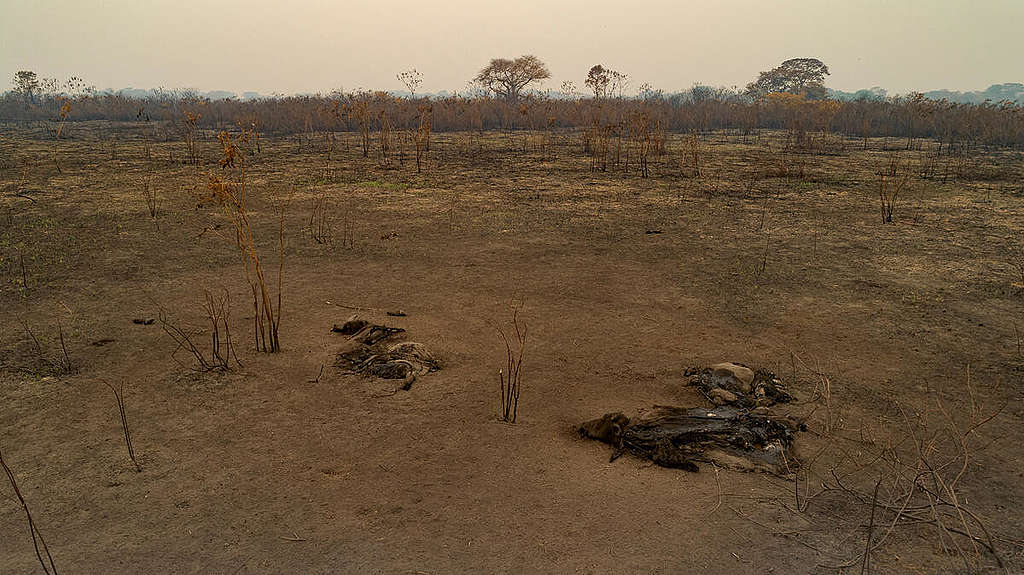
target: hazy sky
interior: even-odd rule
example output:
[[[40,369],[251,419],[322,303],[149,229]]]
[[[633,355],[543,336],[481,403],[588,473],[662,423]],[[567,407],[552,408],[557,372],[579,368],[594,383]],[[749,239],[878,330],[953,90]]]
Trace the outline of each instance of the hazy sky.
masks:
[[[59,80],[75,74],[99,88],[186,88],[270,93],[325,92],[338,88],[401,89],[396,73],[414,67],[425,75],[420,91],[459,90],[491,58],[535,54],[547,63],[553,75],[542,87],[557,89],[565,79],[581,86],[587,70],[595,63],[629,74],[631,91],[645,82],[670,92],[699,83],[742,87],[763,70],[791,57],[817,57],[831,68],[828,86],[846,91],[880,85],[892,92],[938,89],[976,90],[1002,82],[1024,82],[1024,0],[505,0],[342,0],[0,0],[0,89],[8,89],[15,70],[28,69]]]

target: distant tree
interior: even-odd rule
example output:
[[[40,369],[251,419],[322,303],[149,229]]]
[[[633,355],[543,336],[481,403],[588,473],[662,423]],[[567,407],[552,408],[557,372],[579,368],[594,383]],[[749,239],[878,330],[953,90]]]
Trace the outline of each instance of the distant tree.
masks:
[[[55,78],[44,78],[39,81],[37,92],[41,99],[54,98],[60,95],[60,82]]]
[[[63,86],[64,93],[69,96],[75,96],[83,94],[88,94],[96,90],[94,87],[90,86],[82,79],[76,76],[73,76],[66,80]]]
[[[884,89],[879,87],[873,87],[870,89],[861,89],[854,93],[849,99],[855,101],[885,101],[888,92]]]
[[[550,73],[545,64],[535,56],[527,55],[511,60],[502,58],[492,59],[488,65],[479,72],[473,80],[497,96],[510,101],[518,100],[523,89],[532,83],[541,81],[551,77]]]
[[[584,83],[593,91],[595,100],[605,96],[612,79],[612,75],[613,71],[605,68],[600,64],[592,67],[589,71],[586,79]]]
[[[712,100],[714,99],[714,89],[710,86],[699,84],[695,84],[689,91],[689,100],[693,103],[700,103]]]
[[[614,71],[609,71],[611,78],[611,87],[609,91],[609,95],[615,94],[617,91],[617,96],[621,98],[629,82],[629,78],[628,74],[621,73]]]
[[[664,91],[662,90],[653,88],[649,83],[645,82],[639,88],[639,97],[648,102],[656,101],[664,99]]]
[[[824,99],[827,95],[827,90],[824,85],[824,79],[829,73],[828,67],[818,59],[808,58],[798,58],[785,61],[777,67],[769,71],[761,72],[757,80],[747,85],[747,94],[755,98],[761,98],[772,93],[781,93],[800,94],[809,99]]]
[[[423,75],[414,68],[411,70],[399,73],[397,77],[407,88],[411,95],[414,96],[418,86],[422,83]]]
[[[606,68],[601,65],[595,65],[589,71],[586,79],[584,83],[593,91],[595,99],[614,95],[617,91],[619,98],[628,83],[628,75]]]
[[[38,90],[40,85],[36,73],[32,71],[23,70],[16,73],[14,79],[15,90],[23,95],[23,97],[31,102],[35,102],[35,94]]]

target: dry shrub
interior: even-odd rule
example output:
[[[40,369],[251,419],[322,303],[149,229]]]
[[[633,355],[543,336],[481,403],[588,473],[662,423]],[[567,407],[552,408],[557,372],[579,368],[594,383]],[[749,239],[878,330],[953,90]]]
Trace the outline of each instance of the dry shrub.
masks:
[[[429,99],[435,109],[434,132],[539,127],[552,116],[560,127],[586,127],[591,122],[585,109],[599,103],[609,117],[643,110],[662,121],[667,131],[682,132],[733,129],[748,135],[760,129],[787,129],[791,142],[807,152],[812,148],[828,151],[842,142],[828,136],[842,134],[864,138],[865,147],[869,137],[907,137],[909,149],[928,137],[953,145],[969,142],[974,146],[1024,146],[1024,115],[1021,106],[1010,102],[963,104],[900,96],[883,100],[834,101],[810,100],[790,95],[776,99],[752,99],[739,92],[726,89],[694,89],[673,94],[640,98],[616,97],[555,99],[526,95],[515,103],[484,95],[437,97]],[[370,115],[366,106],[387,107],[394,111],[410,99],[364,92],[242,100],[203,100],[193,93],[176,91],[138,100],[121,94],[83,94],[68,98],[75,108],[75,120],[137,121],[140,107],[150,111],[154,121],[173,124],[182,139],[186,140],[189,163],[198,163],[198,153],[187,142],[195,142],[188,129],[219,129],[226,124],[248,123],[259,117],[262,132],[277,134],[303,134],[330,130],[362,132],[365,153],[368,157],[370,130],[376,113]],[[42,97],[36,106],[25,107],[18,98],[0,99],[0,116],[16,121],[44,121],[56,117],[63,102],[58,95]],[[516,113],[523,100],[539,101],[525,118]],[[345,101],[345,118],[326,112],[338,101]],[[194,120],[184,115],[183,110],[194,115]],[[422,96],[410,100],[423,102]]]
[[[969,504],[966,483],[977,455],[995,442],[985,436],[984,428],[1001,413],[1005,405],[985,405],[978,399],[968,365],[965,388],[956,390],[958,400],[950,400],[941,388],[929,389],[916,409],[895,401],[896,421],[880,418],[876,428],[863,423],[854,437],[833,395],[832,381],[815,361],[812,368],[794,354],[795,361],[812,373],[816,384],[806,425],[819,437],[819,448],[794,471],[795,509],[804,514],[815,504],[844,506],[852,523],[847,542],[863,528],[860,551],[844,561],[837,556],[828,568],[845,569],[860,565],[861,572],[869,571],[871,554],[896,541],[895,534],[902,532],[931,540],[941,552],[961,563],[966,570],[976,569],[987,562],[1005,568],[998,541],[985,518]]]
[[[71,111],[71,105],[68,100],[64,99],[59,110],[60,121],[54,135],[54,149],[53,153],[54,163],[57,169],[58,173],[62,173],[58,157],[58,147],[59,140],[63,132],[68,117]]]
[[[152,184],[151,166],[147,163],[146,172],[142,180],[141,192],[148,212],[152,219],[156,220],[159,208],[159,198],[156,189]]]
[[[416,135],[416,157],[417,173],[421,172],[423,159],[425,154],[429,149],[432,121],[433,108],[429,105],[421,105],[419,108],[420,117],[419,124]]]
[[[101,380],[114,394],[119,413],[124,438],[129,457],[138,472],[142,471],[141,466],[137,460],[134,449],[131,433],[126,414],[126,410],[124,398],[124,381],[116,388],[111,384],[105,380]]]
[[[654,137],[652,133],[650,116],[645,113],[640,113],[633,118],[632,133],[641,177],[646,178],[650,176],[649,165],[649,159],[654,143]]]
[[[691,134],[684,139],[682,163],[684,167],[688,167],[690,171],[690,177],[697,178],[701,176],[701,153],[699,141],[697,134]]]
[[[333,234],[331,215],[326,194],[322,193],[313,199],[309,222],[309,230],[310,238],[315,242],[319,244],[327,244],[331,243]]]
[[[267,285],[266,274],[256,243],[254,231],[246,206],[246,159],[242,146],[249,145],[251,134],[247,129],[243,129],[235,139],[224,130],[217,136],[222,148],[221,168],[234,170],[225,176],[211,175],[207,186],[213,201],[220,206],[235,231],[235,243],[240,252],[246,279],[250,286],[253,298],[255,348],[259,351],[280,352],[279,331],[281,313],[283,265],[284,261],[284,238],[283,233],[284,211],[283,204],[280,210],[279,239],[279,268],[276,303]]]
[[[185,144],[186,148],[186,163],[190,165],[199,165],[199,156],[197,140],[198,134],[198,128],[201,117],[200,113],[187,110],[183,110],[181,120],[174,124]]]
[[[208,357],[193,340],[202,330],[190,329],[173,322],[161,307],[159,315],[159,321],[164,332],[177,344],[171,356],[175,361],[184,366],[177,358],[178,353],[183,350],[192,356],[195,362],[191,369],[201,372],[216,371],[227,371],[230,367],[230,359],[234,356],[236,363],[240,363],[235,355],[229,328],[230,305],[226,290],[221,297],[216,298],[208,291],[204,291],[204,302],[202,308],[210,325],[210,353]]]
[[[501,395],[501,412],[502,422],[515,423],[517,419],[518,405],[521,388],[521,371],[527,340],[527,328],[525,324],[521,325],[518,317],[521,306],[516,306],[513,310],[512,322],[516,339],[511,340],[500,327],[496,327],[506,348],[506,366],[503,370],[499,370],[499,375]]]
[[[879,194],[881,206],[882,223],[892,223],[893,212],[901,192],[905,189],[909,180],[909,172],[905,170],[900,174],[900,158],[898,152],[893,152],[889,157],[886,168],[878,173],[879,179]]]
[[[71,360],[67,347],[62,322],[58,321],[58,335],[57,342],[59,346],[59,352],[54,354],[48,353],[39,339],[24,319],[20,319],[24,331],[31,343],[33,362],[32,367],[21,367],[20,370],[38,377],[49,376],[60,377],[74,374],[78,372],[78,368]]]
[[[38,560],[46,575],[57,575],[57,570],[47,544],[37,526],[21,491],[19,487],[14,473],[9,466],[4,456],[2,449],[0,449],[0,466],[6,474],[13,491],[26,515],[35,552]]]

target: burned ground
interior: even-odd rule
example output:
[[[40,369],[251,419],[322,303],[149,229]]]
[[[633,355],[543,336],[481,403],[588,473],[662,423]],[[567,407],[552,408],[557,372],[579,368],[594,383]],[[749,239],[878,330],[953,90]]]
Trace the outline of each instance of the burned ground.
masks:
[[[886,447],[912,448],[924,413],[933,431],[945,426],[937,401],[952,414],[999,412],[978,431],[957,491],[989,528],[1001,558],[1012,569],[1022,568],[1022,423],[1020,333],[1024,331],[1023,161],[1018,151],[978,150],[960,179],[913,176],[888,225],[880,221],[876,173],[906,140],[837,141],[830,153],[781,154],[783,134],[711,134],[701,140],[703,173],[692,178],[675,135],[646,179],[631,171],[592,172],[575,134],[443,134],[435,136],[424,172],[417,175],[414,162],[360,157],[356,134],[344,135],[328,167],[320,139],[267,137],[249,166],[249,210],[274,283],[280,204],[285,206],[280,354],[253,353],[251,296],[226,221],[214,207],[197,208],[192,191],[218,169],[216,141],[204,134],[201,167],[181,165],[181,142],[146,141],[144,127],[70,124],[59,146],[60,174],[44,130],[7,126],[0,136],[0,306],[4,310],[0,340],[0,445],[59,569],[69,572],[353,572],[836,572],[863,552],[879,469],[871,463]],[[599,414],[657,405],[710,406],[683,374],[686,368],[725,360],[765,367],[782,377],[808,424],[794,448],[814,464],[795,487],[791,479],[710,469],[688,474],[629,457],[609,464],[607,446],[580,439],[572,429]],[[444,369],[421,379],[406,393],[380,394],[380,381],[331,369],[342,337],[329,331],[353,313],[338,304],[365,308],[365,320],[403,328],[444,361]],[[920,514],[920,524],[895,527],[871,558],[876,571],[912,572],[994,568],[992,555],[961,538],[962,554]],[[174,346],[158,325],[132,322],[166,310],[208,348],[202,289],[230,293],[230,325],[240,364],[222,373],[192,371],[171,359]],[[513,299],[530,331],[517,424],[498,422],[498,377],[506,352],[493,326],[507,320]],[[6,483],[0,486],[0,571],[21,573],[38,567],[22,509]],[[128,463],[116,405],[101,380],[124,383],[126,407],[142,472]],[[333,238],[322,243],[309,237],[310,210],[321,194],[327,198]],[[161,201],[154,221],[140,192],[147,177]],[[909,170],[927,155],[929,142],[902,153]],[[834,470],[850,492],[818,489]]]

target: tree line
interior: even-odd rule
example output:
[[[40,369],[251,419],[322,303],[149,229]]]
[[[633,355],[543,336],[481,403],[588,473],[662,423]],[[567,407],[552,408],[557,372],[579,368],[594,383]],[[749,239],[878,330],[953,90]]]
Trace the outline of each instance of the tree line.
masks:
[[[462,95],[427,97],[415,95],[423,75],[414,69],[397,75],[409,90],[410,96],[400,97],[381,91],[332,92],[328,94],[236,100],[210,100],[188,91],[164,92],[144,99],[94,91],[76,77],[64,83],[39,81],[32,72],[21,71],[15,77],[15,89],[0,99],[0,121],[45,121],[57,119],[64,104],[71,105],[67,121],[95,120],[152,122],[164,127],[168,138],[175,137],[175,128],[189,117],[199,129],[224,129],[239,125],[256,126],[265,134],[284,134],[378,130],[383,123],[399,127],[416,123],[428,106],[433,131],[510,130],[542,130],[589,127],[596,121],[611,125],[641,112],[662,129],[677,132],[703,132],[726,129],[750,133],[762,129],[832,132],[855,137],[886,137],[927,138],[978,145],[1024,146],[1024,108],[1011,102],[968,104],[923,98],[923,94],[842,101],[828,99],[824,79],[830,72],[822,61],[810,58],[791,59],[761,74],[743,90],[698,86],[671,95],[642,84],[637,96],[626,96],[629,76],[598,64],[589,69],[582,91],[567,81],[558,94],[530,89],[551,76],[545,64],[533,55],[512,59],[494,59],[475,76],[473,87]]]

